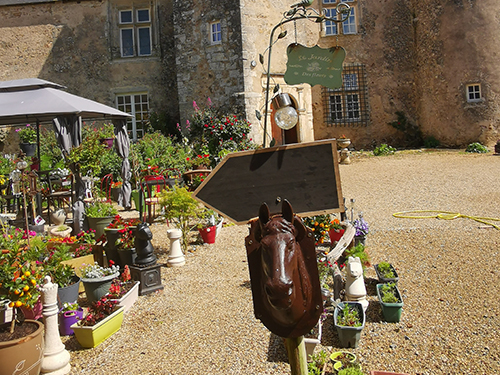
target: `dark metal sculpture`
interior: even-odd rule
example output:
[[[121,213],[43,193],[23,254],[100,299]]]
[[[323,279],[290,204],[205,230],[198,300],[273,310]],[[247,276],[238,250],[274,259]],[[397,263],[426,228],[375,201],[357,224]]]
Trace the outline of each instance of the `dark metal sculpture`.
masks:
[[[307,333],[316,325],[323,310],[323,305],[316,261],[314,238],[310,230],[305,227],[300,218],[294,215],[291,204],[285,200],[282,206],[282,214],[271,216],[268,206],[264,203],[260,208],[259,218],[251,221],[250,233],[245,240],[250,274],[255,316],[272,332],[281,337],[288,338],[298,337]]]
[[[137,254],[137,257],[134,265],[141,267],[150,266],[156,264],[157,259],[154,253],[154,249],[151,243],[151,239],[154,237],[147,223],[141,223],[137,225],[135,236],[135,240],[134,242]]]

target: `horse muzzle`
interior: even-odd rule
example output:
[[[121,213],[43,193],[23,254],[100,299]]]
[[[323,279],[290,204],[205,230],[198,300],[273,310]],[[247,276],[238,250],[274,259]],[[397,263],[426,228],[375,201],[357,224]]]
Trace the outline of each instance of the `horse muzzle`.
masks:
[[[280,285],[274,285],[270,283],[267,283],[264,288],[265,293],[270,304],[274,308],[279,310],[286,309],[290,308],[292,304],[294,297],[294,292],[293,283],[289,283]]]

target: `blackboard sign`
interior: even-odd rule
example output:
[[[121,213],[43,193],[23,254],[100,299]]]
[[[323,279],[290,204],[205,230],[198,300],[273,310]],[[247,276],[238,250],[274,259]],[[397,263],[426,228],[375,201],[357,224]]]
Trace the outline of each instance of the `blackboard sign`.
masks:
[[[287,53],[288,59],[287,64],[287,68],[284,79],[287,84],[291,85],[303,83],[308,83],[312,86],[319,84],[332,89],[337,89],[342,87],[342,65],[346,55],[345,50],[341,47],[334,47],[326,49],[315,46],[310,48],[297,44],[290,44],[287,49]]]
[[[281,212],[281,203],[285,198],[291,203],[295,212],[303,216],[344,211],[338,165],[338,153],[335,139],[308,143],[288,145],[251,151],[246,151],[229,154],[210,174],[194,193],[194,197],[221,214],[241,225],[257,215],[262,202],[266,202],[272,212]]]

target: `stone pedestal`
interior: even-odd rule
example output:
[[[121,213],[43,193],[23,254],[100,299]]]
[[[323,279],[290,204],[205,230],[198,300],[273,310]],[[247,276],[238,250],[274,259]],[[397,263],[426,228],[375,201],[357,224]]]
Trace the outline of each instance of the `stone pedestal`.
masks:
[[[144,267],[139,267],[135,265],[129,266],[130,271],[132,279],[136,281],[140,281],[139,290],[139,294],[140,296],[148,294],[164,288],[161,283],[161,265],[155,263],[155,265]]]
[[[167,262],[167,266],[172,267],[182,266],[185,265],[185,258],[181,248],[180,239],[182,236],[182,231],[178,229],[168,229],[167,233],[170,240],[170,250]]]
[[[66,349],[60,338],[58,326],[58,318],[57,295],[58,285],[51,282],[50,276],[46,276],[44,280],[44,284],[41,290],[42,294],[43,312],[43,316],[45,331],[44,341],[45,343],[41,367],[41,374],[64,375],[69,373],[71,369],[70,362],[70,354]]]

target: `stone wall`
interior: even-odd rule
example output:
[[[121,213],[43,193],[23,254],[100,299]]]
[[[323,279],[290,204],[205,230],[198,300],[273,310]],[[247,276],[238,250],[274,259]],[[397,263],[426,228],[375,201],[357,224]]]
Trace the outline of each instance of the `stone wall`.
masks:
[[[176,0],[173,7],[178,95],[182,124],[189,118],[193,111],[193,100],[201,107],[205,106],[209,97],[215,107],[226,108],[237,113],[245,113],[242,94],[244,90],[243,81],[243,69],[240,12],[239,2],[220,0],[206,0],[202,1],[192,0]],[[212,44],[210,40],[210,24],[217,21],[221,21],[222,39],[221,44]]]
[[[149,92],[150,110],[165,111],[173,119],[178,121],[177,91],[175,75],[175,62],[172,39],[171,1],[145,1],[135,3],[151,7],[153,19],[153,55],[149,57],[138,57],[125,59],[119,57],[119,34],[117,30],[117,9],[124,4],[130,6],[131,1],[111,1],[57,2],[18,6],[0,6],[0,17],[2,24],[0,35],[0,80],[11,80],[23,78],[37,77],[65,85],[68,92],[115,107],[115,94],[133,92],[139,90]]]
[[[500,42],[495,36],[500,33],[500,4],[493,0],[478,2],[466,0],[447,1],[443,0],[388,0],[371,1],[359,0],[359,26],[357,35],[320,38],[319,45],[326,47],[339,43],[347,50],[346,62],[364,63],[367,71],[370,112],[370,124],[366,127],[328,127],[322,122],[323,106],[320,87],[313,88],[315,127],[315,139],[335,137],[342,133],[353,139],[353,144],[357,149],[371,147],[385,142],[395,146],[405,146],[407,142],[403,133],[387,124],[397,119],[395,112],[402,112],[408,120],[422,131],[423,137],[434,136],[444,147],[464,147],[469,143],[479,141],[490,146],[494,145],[499,136],[498,113],[498,94],[499,74],[496,62],[496,52]],[[468,103],[466,99],[466,84],[480,83],[484,101],[477,103]]]

